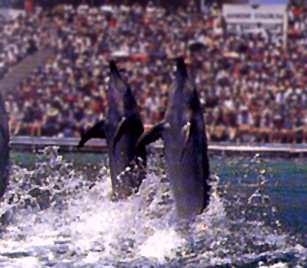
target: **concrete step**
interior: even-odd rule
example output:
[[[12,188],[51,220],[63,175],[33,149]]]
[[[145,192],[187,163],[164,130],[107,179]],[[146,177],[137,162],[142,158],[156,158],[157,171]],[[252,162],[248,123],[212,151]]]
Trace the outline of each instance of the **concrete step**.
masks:
[[[54,55],[54,51],[53,50],[49,48],[45,48],[27,57],[9,71],[0,82],[0,91],[4,94],[9,91],[14,90],[16,89],[19,84],[31,74],[34,70],[40,66],[44,65],[48,59]]]

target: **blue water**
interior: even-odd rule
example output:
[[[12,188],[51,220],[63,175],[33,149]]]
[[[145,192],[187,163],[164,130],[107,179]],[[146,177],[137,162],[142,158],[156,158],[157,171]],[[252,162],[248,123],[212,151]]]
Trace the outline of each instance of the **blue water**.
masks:
[[[250,158],[220,158],[212,162],[212,168],[219,174],[222,183],[231,183],[234,192],[243,187],[245,192],[251,192],[248,186],[256,182],[261,170],[266,170],[266,181],[264,189],[264,193],[269,195],[271,206],[276,207],[276,216],[282,224],[282,227],[290,233],[297,235],[303,238],[303,243],[307,245],[307,172],[307,159],[301,158],[294,159],[274,158],[259,158],[260,161],[251,168],[250,163]],[[247,185],[243,186],[244,182]]]
[[[211,172],[212,196],[208,209],[187,227],[178,226],[174,220],[174,205],[168,181],[164,174],[163,157],[156,154],[150,155],[148,174],[138,193],[127,200],[120,202],[112,202],[110,196],[111,186],[106,156],[90,154],[60,156],[55,148],[48,148],[38,155],[20,154],[12,153],[13,163],[11,174],[11,182],[0,208],[0,213],[5,216],[2,220],[0,243],[0,267],[149,267],[305,267],[307,263],[306,226],[307,221],[306,206],[307,176],[306,159],[270,159],[259,156],[236,158],[211,156]]]

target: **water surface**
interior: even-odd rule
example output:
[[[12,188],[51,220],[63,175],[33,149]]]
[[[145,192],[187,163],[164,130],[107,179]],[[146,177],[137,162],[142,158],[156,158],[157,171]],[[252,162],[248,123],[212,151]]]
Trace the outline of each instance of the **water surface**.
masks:
[[[307,263],[306,235],[307,217],[306,209],[307,175],[306,160],[264,159],[259,156],[244,158],[211,157],[212,175],[211,182],[213,189],[210,205],[193,223],[186,226],[176,225],[174,205],[168,181],[163,171],[163,161],[160,155],[154,155],[150,158],[149,172],[138,193],[125,201],[112,202],[110,198],[111,186],[106,156],[96,155],[59,155],[55,148],[47,148],[41,155],[14,154],[10,186],[1,204],[0,210],[2,218],[0,245],[0,267],[7,267],[295,267],[304,267]]]

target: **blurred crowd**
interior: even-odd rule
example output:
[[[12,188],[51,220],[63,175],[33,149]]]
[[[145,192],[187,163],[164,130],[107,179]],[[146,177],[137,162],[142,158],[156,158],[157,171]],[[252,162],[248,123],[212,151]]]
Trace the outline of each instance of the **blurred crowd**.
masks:
[[[289,23],[287,48],[283,44],[281,38],[264,33],[240,36],[227,33],[220,9],[214,5],[203,14],[192,7],[170,11],[150,4],[145,7],[136,4],[131,6],[107,6],[97,7],[79,6],[77,9],[69,6],[59,6],[49,13],[37,11],[0,27],[1,31],[7,35],[0,42],[2,54],[0,60],[5,69],[9,68],[29,52],[29,39],[35,48],[47,45],[54,48],[54,56],[42,67],[34,71],[32,75],[20,84],[18,88],[7,95],[7,108],[10,114],[10,128],[13,135],[53,135],[69,137],[74,136],[78,137],[81,131],[91,126],[105,115],[107,105],[106,94],[109,59],[116,59],[137,98],[145,125],[156,123],[163,117],[173,79],[173,58],[183,55],[191,70],[204,105],[208,139],[214,141],[257,142],[307,142],[307,63],[306,59],[307,43],[307,11],[301,6],[291,6],[288,11]]]
[[[13,20],[1,20],[0,27],[1,38],[0,41],[0,79],[15,65],[27,56],[32,54],[42,47],[48,45],[48,37],[49,29],[47,21],[48,19],[41,14],[34,16],[28,16],[24,14],[19,16]]]

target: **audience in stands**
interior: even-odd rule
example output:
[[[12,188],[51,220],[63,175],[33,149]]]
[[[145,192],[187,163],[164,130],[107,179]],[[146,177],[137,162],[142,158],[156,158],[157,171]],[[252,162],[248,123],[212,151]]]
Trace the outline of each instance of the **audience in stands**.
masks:
[[[46,65],[38,69],[13,92],[7,96],[7,107],[10,113],[10,125],[12,134],[43,135],[79,136],[80,131],[91,126],[105,115],[107,105],[106,94],[109,59],[116,59],[136,95],[145,124],[154,124],[163,117],[173,78],[173,58],[183,54],[190,67],[205,108],[208,137],[213,141],[262,142],[307,142],[307,67],[306,63],[307,13],[302,7],[289,7],[289,18],[288,43],[286,49],[278,38],[265,34],[238,36],[228,33],[225,29],[220,10],[214,6],[205,14],[198,13],[193,7],[171,11],[150,5],[145,8],[136,4],[132,6],[104,6],[99,8],[59,6],[47,15],[41,13],[20,18],[0,28],[7,36],[6,41],[0,40],[0,45],[6,48],[3,53],[5,60],[0,62],[7,69],[27,54],[30,39],[38,47],[48,45],[54,46],[55,54]],[[43,30],[48,26],[48,31]]]
[[[15,65],[21,60],[27,56],[32,54],[42,47],[48,45],[48,40],[50,40],[50,23],[48,18],[46,17],[38,10],[37,13],[31,14],[31,16],[24,14],[20,14],[16,19],[10,20],[3,20],[0,25],[1,38],[0,41],[0,79]]]

